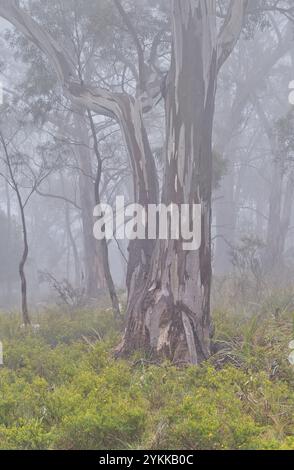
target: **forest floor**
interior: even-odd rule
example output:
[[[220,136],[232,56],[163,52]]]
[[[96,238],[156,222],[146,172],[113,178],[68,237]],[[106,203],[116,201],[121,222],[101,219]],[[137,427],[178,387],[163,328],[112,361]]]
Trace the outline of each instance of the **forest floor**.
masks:
[[[0,371],[0,449],[207,449],[294,449],[294,368],[288,361],[290,341],[294,339],[293,324],[294,306],[282,297],[274,304],[266,303],[254,314],[250,315],[219,309],[214,312],[215,336],[218,352],[210,360],[198,367],[177,368],[169,363],[154,364],[138,353],[128,360],[114,360],[112,352],[121,335],[122,325],[115,322],[109,309],[75,311],[53,308],[35,315],[34,322],[41,324],[39,329],[28,332],[21,328],[19,314],[3,312],[0,316],[0,339],[3,343],[4,365]]]

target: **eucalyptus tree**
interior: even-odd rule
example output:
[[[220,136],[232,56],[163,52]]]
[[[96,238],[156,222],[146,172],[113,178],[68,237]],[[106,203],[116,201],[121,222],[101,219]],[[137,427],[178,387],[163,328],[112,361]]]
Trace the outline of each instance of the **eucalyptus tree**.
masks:
[[[128,305],[126,333],[119,352],[124,353],[140,348],[168,357],[175,361],[187,361],[197,364],[210,355],[211,217],[212,153],[211,146],[215,99],[218,73],[236,45],[242,29],[248,0],[226,2],[227,11],[218,31],[217,2],[213,0],[172,0],[170,13],[172,38],[171,65],[167,75],[161,78],[161,70],[152,65],[151,51],[157,51],[157,35],[147,54],[132,26],[127,20],[128,16],[122,2],[115,2],[132,38],[136,45],[139,73],[135,92],[115,90],[77,79],[72,58],[60,40],[39,24],[27,10],[14,1],[0,0],[0,15],[10,22],[44,53],[55,72],[66,96],[76,105],[103,116],[109,117],[119,123],[127,147],[133,173],[134,201],[144,206],[159,201],[159,188],[156,169],[143,117],[158,101],[162,93],[165,100],[167,136],[162,202],[167,203],[197,203],[202,205],[202,242],[199,250],[184,252],[181,241],[169,240],[136,240],[131,243],[128,276]],[[158,2],[147,2],[146,8],[151,5],[151,14]]]

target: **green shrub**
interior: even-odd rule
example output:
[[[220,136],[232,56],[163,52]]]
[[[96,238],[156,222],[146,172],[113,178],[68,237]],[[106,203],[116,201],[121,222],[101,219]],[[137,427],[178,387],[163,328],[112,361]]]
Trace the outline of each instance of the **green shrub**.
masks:
[[[20,329],[18,315],[0,315],[0,330],[4,348],[5,367],[0,370],[0,449],[203,449],[294,449],[294,374],[287,360],[289,341],[294,338],[291,313],[284,312],[278,320],[263,314],[248,318],[217,314],[216,319],[217,334],[215,340],[224,347],[201,367],[178,368],[168,363],[157,366],[135,360],[114,360],[112,350],[117,341],[120,328],[108,312],[78,312],[70,316],[62,312],[48,311],[37,318],[41,329],[37,332]]]

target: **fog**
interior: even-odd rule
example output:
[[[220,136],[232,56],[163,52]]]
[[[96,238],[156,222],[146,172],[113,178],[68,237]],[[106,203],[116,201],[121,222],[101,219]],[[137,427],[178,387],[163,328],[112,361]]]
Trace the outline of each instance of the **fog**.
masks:
[[[90,459],[101,465],[118,465],[135,469],[139,463],[177,464],[207,462],[214,453],[193,453],[200,450],[293,450],[294,380],[294,11],[293,0],[0,0],[0,450],[48,450],[54,459],[54,450],[95,450]],[[60,457],[70,460],[72,453],[66,452]],[[84,467],[88,454],[81,454]]]
[[[147,266],[156,251],[165,251],[148,242],[144,245],[119,239],[99,241],[94,238],[94,206],[104,202],[114,208],[117,196],[124,196],[126,203],[194,202],[202,205],[209,215],[210,196],[212,201],[211,240],[208,235],[210,220],[203,215],[204,251],[200,258],[206,266],[201,274],[202,288],[210,290],[202,281],[212,268],[212,305],[219,302],[232,303],[238,297],[246,307],[260,302],[266,292],[293,287],[294,259],[294,226],[293,209],[294,175],[293,103],[294,77],[293,46],[294,17],[290,1],[277,2],[269,1],[250,2],[241,27],[233,16],[229,25],[235,37],[231,46],[220,54],[215,103],[207,110],[215,86],[208,79],[207,70],[213,70],[209,41],[203,32],[202,43],[205,64],[201,63],[197,46],[174,55],[175,71],[171,72],[172,28],[170,2],[166,0],[114,1],[40,0],[18,2],[0,1],[0,76],[2,91],[0,126],[1,135],[0,156],[0,309],[19,309],[26,290],[24,321],[28,321],[30,311],[58,303],[76,306],[94,302],[102,296],[112,300],[112,306],[118,313],[123,298],[129,297],[142,290],[135,276],[148,279]],[[176,150],[178,130],[170,137],[169,132],[173,124],[171,98],[172,80],[184,75],[187,56],[190,61],[190,77],[178,95],[187,105],[194,130],[194,144],[189,149],[187,134]],[[169,151],[179,155],[183,149],[186,161],[178,169],[179,183],[174,196],[168,195],[174,180],[169,175]],[[217,1],[216,30],[220,39],[227,33],[225,15],[230,2]],[[208,128],[208,112],[213,121],[212,137],[202,138]],[[153,266],[168,265],[168,257],[155,260]],[[180,175],[180,171],[196,175],[192,182]],[[198,287],[197,273],[186,275]],[[178,279],[171,288],[171,296],[178,287]],[[190,262],[195,266],[199,265],[197,255]],[[188,95],[195,86],[195,98]],[[202,103],[201,96],[205,93],[209,96]],[[197,150],[202,155],[198,161]]]

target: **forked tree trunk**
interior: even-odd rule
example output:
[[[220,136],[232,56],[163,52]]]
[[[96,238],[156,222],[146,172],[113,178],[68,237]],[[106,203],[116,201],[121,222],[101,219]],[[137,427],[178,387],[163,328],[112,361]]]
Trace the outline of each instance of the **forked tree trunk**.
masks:
[[[121,124],[130,158],[132,170],[135,203],[139,204],[146,209],[149,204],[157,204],[159,200],[159,191],[158,178],[154,159],[144,123],[142,106],[138,100],[131,98],[123,98],[120,105],[122,111]],[[128,295],[128,300],[127,311],[132,310],[136,301],[137,296],[144,291],[150,269],[152,255],[155,248],[155,240],[132,240],[129,244],[128,250],[129,255],[126,280]]]
[[[173,57],[167,92],[167,143],[166,174],[163,195],[163,203],[202,203],[202,242],[199,251],[185,252],[180,241],[135,241],[130,246],[130,257],[128,271],[128,324],[121,352],[126,353],[139,348],[144,348],[175,360],[198,363],[210,354],[209,330],[210,326],[211,240],[210,232],[211,208],[211,176],[212,171],[211,140],[217,72],[232,52],[241,32],[248,0],[230,0],[226,17],[217,39],[216,34],[216,0],[171,0],[173,11]],[[117,120],[124,134],[132,166],[135,191],[135,202],[145,205],[157,202],[158,187],[156,171],[143,121],[144,95],[135,99],[125,94],[113,93],[98,87],[82,86],[71,78],[75,75],[70,58],[60,44],[12,0],[0,0],[0,15],[12,23],[46,54],[66,92],[75,104]]]
[[[211,274],[211,199],[212,155],[211,145],[217,71],[217,55],[214,1],[203,2],[173,0],[173,42],[172,63],[168,83],[168,93],[166,102],[167,128],[166,170],[162,202],[167,205],[171,203],[182,204],[202,204],[202,240],[200,249],[196,251],[184,251],[182,242],[178,240],[158,240],[152,259],[150,272],[143,291],[134,292],[132,301],[129,305],[127,328],[121,352],[126,353],[139,348],[174,360],[197,364],[210,355],[210,296]]]

